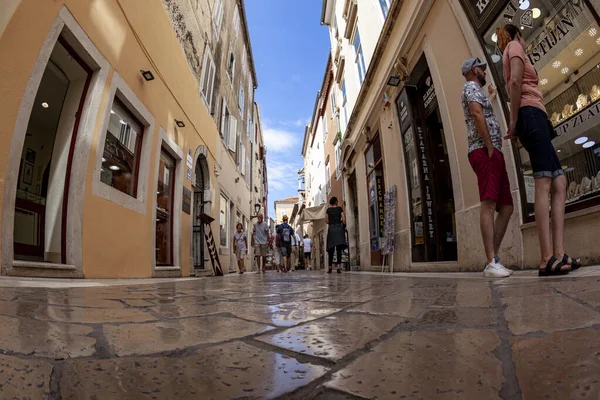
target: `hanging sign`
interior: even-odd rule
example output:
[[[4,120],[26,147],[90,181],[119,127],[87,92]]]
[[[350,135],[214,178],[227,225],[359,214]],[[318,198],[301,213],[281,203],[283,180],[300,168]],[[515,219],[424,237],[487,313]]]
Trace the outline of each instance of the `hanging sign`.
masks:
[[[191,169],[193,166],[193,162],[192,151],[193,150],[189,149],[186,159],[186,163],[187,167]]]
[[[384,226],[384,199],[383,180],[383,176],[376,176],[377,200],[378,219],[379,229],[379,237],[385,237]]]
[[[182,209],[182,211],[189,215],[191,211],[191,190],[186,188],[187,187],[183,187]]]

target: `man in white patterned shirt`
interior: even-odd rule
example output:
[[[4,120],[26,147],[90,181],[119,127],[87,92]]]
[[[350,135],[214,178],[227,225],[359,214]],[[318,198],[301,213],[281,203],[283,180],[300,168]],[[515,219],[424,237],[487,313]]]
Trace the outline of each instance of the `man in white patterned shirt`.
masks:
[[[502,137],[499,124],[494,114],[491,102],[482,90],[486,83],[486,71],[487,64],[477,59],[471,58],[464,61],[461,70],[466,80],[462,94],[462,103],[467,128],[469,160],[477,177],[481,202],[480,223],[483,242],[486,255],[486,263],[484,269],[484,276],[497,278],[510,276],[512,271],[505,268],[499,261],[498,252],[513,210],[513,202],[504,157],[502,153]],[[488,88],[490,96],[495,96],[496,90],[491,84]],[[497,218],[494,214],[498,211]]]

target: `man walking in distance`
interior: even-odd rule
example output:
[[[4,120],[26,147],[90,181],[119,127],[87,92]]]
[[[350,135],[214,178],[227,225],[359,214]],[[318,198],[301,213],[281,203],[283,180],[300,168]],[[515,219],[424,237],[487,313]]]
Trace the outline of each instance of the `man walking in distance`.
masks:
[[[291,264],[291,271],[295,271],[298,266],[299,255],[299,251],[300,239],[297,233],[292,234],[292,243]]]
[[[311,260],[312,242],[308,235],[305,235],[303,241],[303,246],[305,267],[307,270],[311,270]]]
[[[263,273],[266,265],[266,259],[268,252],[268,245],[271,239],[268,224],[263,221],[263,215],[260,213],[257,217],[257,221],[254,225],[252,235],[252,239],[251,241],[254,248],[254,253],[257,265],[257,269],[259,273]],[[261,257],[262,259],[262,265],[261,262]]]
[[[292,243],[292,237],[295,233],[292,227],[287,223],[288,219],[287,215],[284,215],[282,224],[278,225],[277,232],[280,236],[280,244],[281,252],[283,260],[283,266],[282,270],[287,273],[290,269],[290,263]]]
[[[513,211],[513,202],[504,158],[502,152],[502,137],[499,124],[494,114],[491,102],[482,90],[486,83],[486,71],[487,64],[477,59],[470,58],[464,61],[462,67],[462,73],[466,80],[462,94],[462,103],[467,127],[469,160],[477,177],[481,202],[480,219],[480,225],[486,257],[486,263],[484,269],[484,277],[497,278],[510,276],[512,271],[507,269],[500,263],[498,255],[499,249]],[[488,91],[493,100],[496,93],[495,88],[490,84]]]

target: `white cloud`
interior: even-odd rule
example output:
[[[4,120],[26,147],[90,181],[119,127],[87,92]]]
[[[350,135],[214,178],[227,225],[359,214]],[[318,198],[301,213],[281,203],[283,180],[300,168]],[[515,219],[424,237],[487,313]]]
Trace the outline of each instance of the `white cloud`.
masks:
[[[296,162],[283,158],[271,156],[267,155],[267,168],[269,191],[283,192],[291,191],[289,190],[295,191],[298,184],[298,170],[302,168],[302,161]]]
[[[296,154],[300,154],[301,149],[298,134],[282,129],[276,129],[266,126],[263,132],[264,141],[268,149],[268,153],[284,153],[292,151]]]

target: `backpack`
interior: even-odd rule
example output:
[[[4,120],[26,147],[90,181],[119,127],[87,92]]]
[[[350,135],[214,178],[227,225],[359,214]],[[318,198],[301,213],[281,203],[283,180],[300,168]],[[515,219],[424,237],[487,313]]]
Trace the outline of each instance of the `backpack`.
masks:
[[[284,243],[290,243],[291,239],[291,227],[287,224],[286,224],[282,226],[282,239]]]

